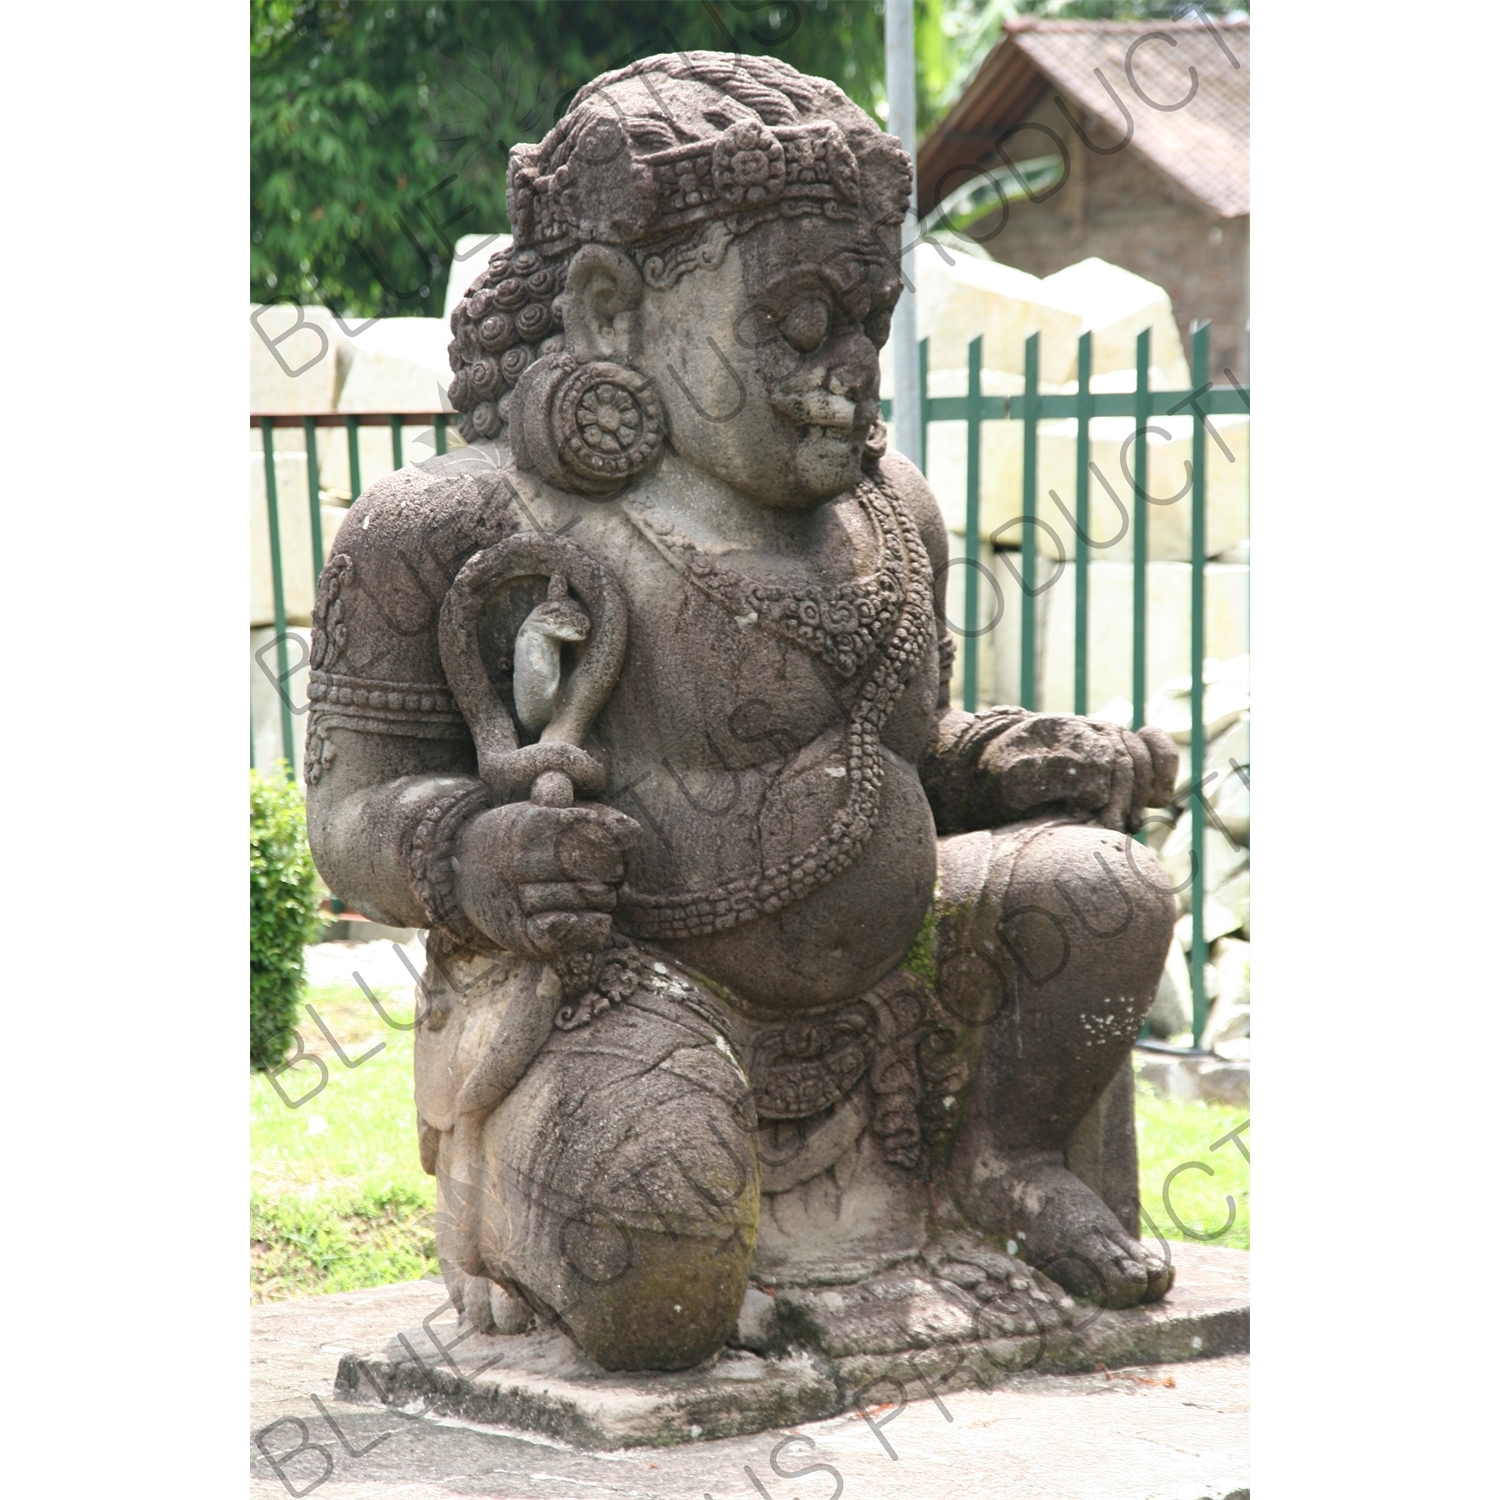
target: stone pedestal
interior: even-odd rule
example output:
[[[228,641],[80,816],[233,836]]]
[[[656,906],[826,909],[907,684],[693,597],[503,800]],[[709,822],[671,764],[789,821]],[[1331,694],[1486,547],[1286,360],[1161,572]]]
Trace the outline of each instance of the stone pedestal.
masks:
[[[542,1434],[587,1450],[607,1450],[741,1435],[897,1402],[914,1402],[967,1389],[994,1389],[1021,1372],[1060,1374],[1246,1352],[1249,1342],[1249,1254],[1180,1243],[1169,1247],[1178,1272],[1175,1290],[1162,1303],[1113,1312],[1055,1297],[1053,1313],[1035,1295],[1043,1280],[1021,1265],[967,1237],[929,1246],[921,1257],[851,1286],[776,1288],[773,1326],[765,1353],[731,1347],[704,1365],[678,1373],[605,1372],[587,1358],[560,1327],[510,1336],[464,1333],[450,1309],[396,1336],[380,1354],[344,1354],[335,1388],[344,1399]]]

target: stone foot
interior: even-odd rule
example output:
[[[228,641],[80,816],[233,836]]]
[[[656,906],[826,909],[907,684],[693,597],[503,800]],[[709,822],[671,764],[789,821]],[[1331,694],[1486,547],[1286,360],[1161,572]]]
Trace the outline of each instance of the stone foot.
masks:
[[[986,1230],[1006,1237],[1026,1261],[1078,1297],[1111,1309],[1161,1300],[1173,1284],[1174,1270],[1165,1260],[1128,1235],[1113,1212],[1051,1152],[990,1152],[973,1175],[964,1207]]]
[[[526,1303],[486,1277],[471,1275],[444,1267],[445,1277],[451,1300],[460,1317],[460,1321],[480,1333],[509,1335],[524,1332],[534,1321],[534,1312]]]

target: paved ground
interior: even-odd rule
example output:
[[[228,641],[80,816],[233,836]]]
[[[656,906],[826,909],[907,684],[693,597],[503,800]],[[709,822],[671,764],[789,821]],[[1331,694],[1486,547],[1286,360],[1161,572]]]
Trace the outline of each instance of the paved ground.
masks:
[[[425,952],[420,938],[414,938],[398,951],[398,945],[390,941],[360,942],[332,942],[310,945],[304,950],[308,984],[314,987],[333,984],[354,985],[358,974],[377,992],[391,993],[409,1001],[414,987],[413,971],[420,977],[425,967]],[[402,962],[401,951],[406,954],[409,964]]]
[[[963,1392],[875,1413],[879,1435],[857,1414],[770,1433],[664,1450],[583,1453],[546,1440],[448,1420],[424,1419],[334,1400],[331,1383],[342,1352],[380,1348],[394,1329],[413,1326],[444,1301],[441,1284],[422,1282],[260,1306],[252,1310],[252,1496],[318,1495],[320,1500],[447,1500],[466,1495],[546,1500],[556,1497],[679,1497],[683,1500],[970,1500],[1221,1500],[1237,1491],[1249,1494],[1249,1358],[1238,1356],[1069,1377],[1019,1377],[990,1393]],[[268,1457],[279,1461],[286,1478],[278,1479]]]

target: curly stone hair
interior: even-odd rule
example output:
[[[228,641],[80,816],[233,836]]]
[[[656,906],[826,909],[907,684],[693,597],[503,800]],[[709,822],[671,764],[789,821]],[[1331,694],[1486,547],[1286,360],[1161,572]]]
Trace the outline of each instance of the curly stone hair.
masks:
[[[831,82],[802,74],[776,58],[698,52],[650,57],[588,83],[540,144],[512,150],[506,191],[515,243],[494,256],[451,315],[450,365],[456,375],[448,391],[465,441],[498,437],[507,421],[510,393],[533,359],[563,350],[561,296],[573,255],[584,242],[614,243],[631,256],[652,287],[667,286],[699,264],[711,264],[720,241],[780,215],[820,213],[885,229],[900,223],[910,196],[911,164],[907,155]]]
[[[561,312],[557,305],[571,256],[546,264],[536,250],[513,246],[495,255],[451,315],[450,365],[456,374],[447,394],[461,416],[458,429],[466,441],[497,437],[503,425],[508,394],[535,356],[562,349]]]

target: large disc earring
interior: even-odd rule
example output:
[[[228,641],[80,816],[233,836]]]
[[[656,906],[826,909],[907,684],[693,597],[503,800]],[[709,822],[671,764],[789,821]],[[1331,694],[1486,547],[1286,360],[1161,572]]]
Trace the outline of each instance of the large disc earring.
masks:
[[[518,464],[559,487],[578,493],[601,496],[615,493],[656,461],[667,433],[661,399],[649,378],[625,366],[602,360],[579,364],[567,355],[554,355],[535,362],[520,379],[512,403],[512,443]]]

